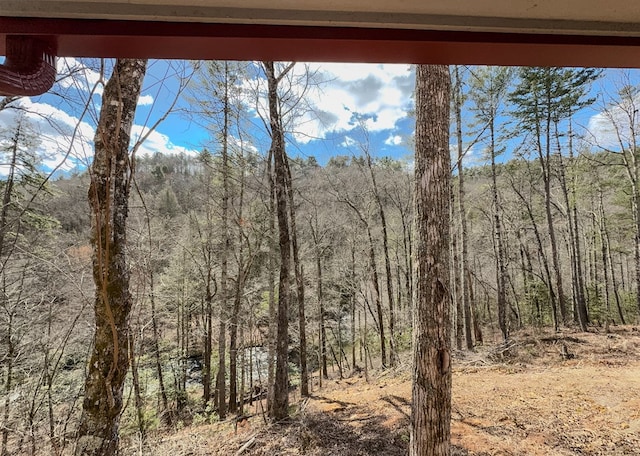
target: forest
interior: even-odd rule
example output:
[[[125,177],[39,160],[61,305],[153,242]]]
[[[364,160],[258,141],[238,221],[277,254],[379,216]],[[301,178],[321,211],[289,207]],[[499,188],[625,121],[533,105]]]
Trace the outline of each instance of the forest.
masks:
[[[190,116],[208,129],[209,139],[197,154],[136,154],[145,137],[134,138],[130,132],[147,61],[121,60],[110,65],[96,122],[92,164],[65,172],[47,172],[37,151],[39,135],[18,97],[0,99],[0,110],[15,110],[14,123],[0,126],[2,164],[0,228],[0,455],[117,454],[155,454],[143,449],[150,442],[188,428],[246,417],[250,403],[258,418],[282,420],[292,413],[296,397],[303,398],[335,381],[407,366],[416,316],[417,258],[415,199],[417,160],[379,155],[364,119],[358,118],[350,154],[334,154],[326,163],[294,153],[296,119],[306,115],[305,87],[317,83],[310,72],[293,73],[294,63],[189,62],[193,74],[175,96],[189,104]],[[640,313],[640,173],[638,114],[640,91],[628,73],[619,73],[614,90],[597,92],[597,82],[605,76],[603,70],[580,68],[451,67],[446,71],[449,126],[446,212],[440,221],[449,228],[446,299],[451,325],[446,331],[455,356],[487,346],[509,348],[515,333],[543,331],[609,332],[618,326],[638,324]],[[607,139],[585,128],[583,112],[598,103]],[[91,449],[97,428],[112,439]],[[270,139],[267,148],[257,147],[256,135]],[[419,106],[407,116],[419,123]]]

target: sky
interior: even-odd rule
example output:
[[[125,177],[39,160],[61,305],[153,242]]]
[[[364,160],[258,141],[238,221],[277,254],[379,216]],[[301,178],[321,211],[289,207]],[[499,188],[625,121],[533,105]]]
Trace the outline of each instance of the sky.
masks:
[[[321,64],[297,64],[295,70],[301,73],[307,66],[316,76],[316,80],[324,81],[309,90],[305,98],[313,110],[299,118],[289,149],[291,156],[315,157],[324,164],[332,155],[359,153],[358,145],[364,125],[368,134],[373,154],[381,156],[408,157],[410,152],[406,142],[412,128],[407,112],[411,108],[414,76],[409,65]],[[93,136],[98,117],[102,91],[100,62],[71,59],[58,59],[58,71],[61,75],[72,74],[59,80],[49,93],[39,97],[24,97],[14,104],[20,108],[0,111],[0,128],[11,129],[21,115],[26,117],[40,139],[38,148],[45,169],[50,170],[58,166],[62,173],[84,168],[90,163],[93,151]],[[208,144],[209,134],[187,112],[190,106],[182,97],[172,106],[180,89],[176,81],[181,77],[188,78],[191,71],[188,63],[171,61],[150,61],[136,113],[132,135],[134,140],[143,135],[148,135],[136,153],[142,155],[156,152],[195,155]],[[264,143],[256,144],[257,151],[265,151],[269,146]],[[357,117],[363,119],[361,124],[353,120]],[[260,128],[258,119],[253,124]]]
[[[410,138],[413,130],[412,111],[415,74],[410,65],[375,64],[310,63],[296,65],[294,71],[298,75],[307,70],[314,74],[316,83],[304,94],[308,109],[298,119],[288,147],[289,155],[306,157],[313,156],[323,165],[331,156],[358,154],[365,145],[375,157],[387,156],[411,162]],[[86,168],[90,162],[93,151],[93,134],[98,117],[104,78],[100,75],[109,73],[99,60],[79,60],[69,58],[58,60],[59,80],[49,93],[39,97],[22,97],[16,104],[20,109],[0,110],[0,130],[11,131],[19,116],[24,116],[39,139],[38,152],[47,171],[69,172]],[[195,155],[209,143],[209,134],[189,112],[189,104],[181,94],[179,81],[188,80],[192,71],[189,63],[181,61],[150,61],[134,123],[133,140],[146,136],[136,153],[140,155],[157,153]],[[580,117],[578,123],[594,132],[592,140],[600,145],[614,142],[608,118],[603,112],[605,102],[600,99]],[[594,84],[593,92],[609,94],[625,81],[637,84],[638,74],[609,70],[603,79]],[[482,163],[481,151],[477,148],[468,153],[467,164]],[[268,145],[263,135],[254,145],[258,152],[266,152]],[[262,127],[256,110],[250,112],[257,130]],[[0,163],[0,175],[6,172]]]

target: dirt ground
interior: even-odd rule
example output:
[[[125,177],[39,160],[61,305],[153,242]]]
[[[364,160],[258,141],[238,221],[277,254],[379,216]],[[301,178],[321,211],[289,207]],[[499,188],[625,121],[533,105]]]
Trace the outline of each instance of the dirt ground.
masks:
[[[510,346],[482,347],[473,352],[456,353],[453,376],[452,432],[453,454],[483,456],[640,455],[640,331],[633,327],[614,327],[609,335],[602,332],[579,333],[565,332],[556,334],[524,332],[516,334]],[[182,456],[217,455],[308,455],[312,456],[405,455],[408,449],[411,390],[409,362],[405,360],[401,366],[393,370],[372,372],[368,383],[361,373],[346,379],[325,381],[323,389],[315,390],[312,397],[302,402],[297,397],[292,399],[297,405],[289,422],[266,426],[258,409],[248,411],[257,414],[236,427],[234,421],[192,427],[155,441],[143,454]],[[568,355],[562,356],[564,344]],[[247,448],[238,452],[246,444]]]

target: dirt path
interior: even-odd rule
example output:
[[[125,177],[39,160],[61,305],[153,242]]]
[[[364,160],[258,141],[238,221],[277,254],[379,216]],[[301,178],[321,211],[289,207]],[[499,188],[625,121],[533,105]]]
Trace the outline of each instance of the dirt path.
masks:
[[[497,456],[640,455],[640,332],[630,332],[616,335],[590,334],[535,337],[524,334],[508,353],[495,349],[459,356],[454,368],[453,389],[452,440],[455,455]],[[368,383],[361,377],[325,382],[325,387],[304,403],[297,415],[288,423],[266,427],[257,416],[235,434],[227,424],[201,428],[196,437],[189,435],[190,442],[198,441],[186,452],[168,451],[172,456],[209,454],[232,455],[243,443],[255,436],[254,445],[243,455],[295,455],[324,456],[405,455],[408,447],[411,382],[406,368],[384,373]],[[574,359],[563,359],[560,354],[563,343]]]
[[[486,363],[487,353],[468,359],[459,360],[453,374],[453,397],[452,440],[459,454],[488,455],[529,455],[533,456],[572,455],[640,455],[640,334],[629,332],[621,335],[587,334],[532,338],[525,336],[515,347],[508,362]],[[354,427],[354,436],[358,436],[362,427],[361,417],[373,417],[386,428],[391,436],[400,435],[400,444],[407,439],[405,430],[410,412],[411,386],[407,374],[393,377],[389,375],[369,385],[361,379],[338,382],[311,403],[312,409],[338,417]],[[560,355],[563,343],[574,359],[564,360]],[[381,452],[369,454],[392,454]]]
[[[625,367],[565,366],[534,371],[510,372],[498,371],[470,373],[457,372],[454,381],[458,386],[454,388],[452,434],[453,441],[471,450],[493,455],[637,455],[640,450],[640,364]]]

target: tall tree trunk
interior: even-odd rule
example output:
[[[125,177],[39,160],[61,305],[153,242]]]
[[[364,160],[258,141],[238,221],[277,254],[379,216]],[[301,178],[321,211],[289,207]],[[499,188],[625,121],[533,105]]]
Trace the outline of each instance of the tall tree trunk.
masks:
[[[240,264],[239,274],[236,280],[236,287],[232,312],[230,320],[229,358],[229,413],[237,413],[238,396],[237,385],[237,365],[238,343],[238,324],[241,304],[244,276],[241,263]]]
[[[460,262],[460,287],[464,324],[464,331],[466,346],[469,350],[473,348],[473,340],[471,327],[472,323],[472,315],[469,295],[468,272],[469,268],[468,249],[468,235],[466,211],[465,206],[466,202],[465,179],[463,159],[464,152],[463,147],[461,109],[462,107],[462,89],[458,66],[454,66],[456,82],[454,96],[454,103],[456,126],[457,150],[458,186],[458,196],[457,200],[460,231],[460,251],[461,255]]]
[[[290,167],[287,160],[285,161],[287,177],[287,190],[289,202],[289,211],[291,235],[291,239],[296,287],[296,294],[298,305],[299,348],[300,368],[301,381],[300,386],[301,396],[309,396],[309,386],[307,364],[306,329],[305,308],[305,299],[304,276],[303,267],[299,257],[299,252],[297,236],[296,215],[292,178]]]
[[[637,187],[637,179],[632,186],[632,209],[634,216],[635,233],[634,234],[634,252],[635,266],[636,298],[636,303],[639,315],[640,315],[640,193]]]
[[[551,209],[550,167],[549,164],[549,149],[547,146],[547,151],[546,158],[543,150],[541,121],[539,117],[539,108],[540,110],[537,97],[535,100],[535,128],[536,148],[544,185],[545,207],[545,212],[552,251],[552,263],[556,279],[559,278],[559,268],[556,262],[557,256],[557,246],[555,240],[555,233]],[[556,331],[560,322],[557,314],[558,304],[556,297],[560,295],[560,289],[557,296],[553,289],[553,281],[548,282],[551,304],[554,317],[554,324]],[[550,128],[550,117],[547,121]],[[544,251],[540,251],[544,258]],[[540,243],[540,249],[543,245]],[[556,280],[556,289],[558,284]],[[548,116],[552,115],[548,112]],[[546,263],[544,267],[548,267]]]
[[[547,101],[546,124],[545,128],[546,136],[544,159],[542,154],[542,150],[540,147],[540,160],[544,184],[545,208],[549,238],[551,248],[552,262],[554,273],[559,310],[562,324],[566,326],[567,320],[566,305],[560,261],[552,212],[551,175],[551,130],[552,120],[550,88],[547,81],[546,93]]]
[[[137,422],[139,437],[143,444],[146,440],[146,429],[144,417],[144,402],[142,396],[139,375],[137,360],[137,355],[135,351],[135,340],[130,332],[128,344],[129,353],[131,374],[131,379],[133,388]]]
[[[320,378],[320,387],[321,385],[321,377],[328,378],[326,340],[327,342],[325,322],[324,294],[323,285],[322,266],[321,262],[322,258],[322,250],[319,244],[320,240],[317,226],[314,226],[313,222],[309,219],[312,237],[314,243],[316,270],[316,284],[318,308],[319,342],[319,359],[321,375]],[[317,212],[316,214],[316,223],[317,221]]]
[[[352,368],[355,373],[357,365],[356,360],[356,296],[355,279],[356,275],[355,266],[355,238],[353,238],[351,243],[350,280],[350,302],[351,324],[351,348]]]
[[[88,195],[92,213],[93,276],[96,287],[95,296],[95,330],[92,353],[85,382],[83,408],[77,435],[75,455],[114,455],[118,448],[118,431],[123,402],[123,386],[129,363],[127,345],[129,316],[132,302],[129,287],[129,272],[126,260],[126,222],[128,214],[128,200],[133,169],[130,165],[128,153],[132,124],[146,69],[146,60],[128,59],[118,59],[103,94],[100,116],[94,141],[95,147],[94,159],[90,170],[91,182]]]
[[[274,392],[273,386],[275,382],[276,337],[276,328],[277,310],[275,301],[276,261],[277,250],[275,241],[276,233],[276,207],[275,180],[273,168],[273,152],[270,148],[267,161],[267,170],[269,185],[269,202],[268,206],[269,228],[268,281],[268,311],[269,315],[267,363],[267,409],[271,410],[274,398],[273,396]]]
[[[387,350],[384,332],[384,313],[382,310],[382,301],[380,297],[380,282],[378,278],[378,268],[376,264],[376,254],[375,245],[371,231],[371,226],[358,207],[346,198],[343,202],[347,204],[356,214],[367,231],[367,238],[369,241],[369,268],[371,272],[371,280],[373,287],[374,296],[376,303],[376,323],[378,327],[378,333],[380,337],[380,359],[383,367],[387,365]]]
[[[525,207],[528,217],[533,228],[538,250],[540,256],[548,290],[554,324],[554,328],[557,332],[559,323],[555,302],[556,302],[555,296],[552,284],[552,277],[548,262],[545,254],[541,235],[536,222],[531,205],[519,189],[511,181],[511,187]]]
[[[278,85],[281,79],[293,66],[289,65],[280,75],[276,76],[273,62],[263,62],[268,84],[268,99],[271,134],[271,149],[274,161],[276,212],[278,224],[280,255],[280,266],[278,292],[278,301],[276,339],[276,365],[273,388],[273,402],[270,406],[269,414],[271,418],[279,420],[288,417],[288,390],[289,386],[288,369],[288,326],[290,291],[291,241],[290,234],[287,183],[287,158],[285,148],[284,132],[279,107]]]
[[[355,213],[365,227],[367,234],[369,249],[369,264],[371,275],[371,279],[375,295],[377,319],[376,323],[378,328],[380,341],[381,363],[384,368],[387,364],[385,334],[384,316],[382,306],[380,292],[379,279],[375,251],[375,245],[370,225],[368,221],[354,203],[347,199],[341,200],[348,205]]]
[[[13,338],[13,312],[9,312],[7,316],[7,331],[5,335],[7,345],[5,369],[6,370],[4,390],[4,398],[2,422],[2,439],[0,449],[0,456],[9,456],[8,447],[8,440],[10,428],[9,422],[11,406],[11,394],[13,386],[13,365],[15,353],[15,346]]]
[[[625,325],[626,323],[622,309],[620,295],[617,282],[616,275],[613,263],[613,258],[611,252],[611,248],[608,227],[605,219],[603,222],[603,227],[606,245],[608,264],[609,265],[613,291],[616,304],[616,307],[621,324]]]
[[[509,339],[509,329],[507,323],[507,288],[505,284],[507,272],[504,263],[504,240],[502,237],[502,222],[500,219],[500,201],[498,197],[498,187],[495,146],[495,134],[493,120],[489,125],[490,136],[491,160],[491,191],[493,198],[493,220],[496,239],[496,283],[498,290],[498,324],[504,340]]]
[[[10,399],[13,380],[13,365],[15,353],[15,346],[13,340],[13,311],[6,308],[7,300],[6,293],[3,285],[2,302],[3,306],[7,311],[7,331],[5,335],[7,345],[6,352],[6,361],[5,394],[2,427],[2,440],[0,448],[0,456],[8,456],[8,440],[10,428],[9,423],[11,403]],[[3,263],[2,269],[4,269],[4,262],[7,261],[5,255],[5,238],[10,229],[9,222],[9,212],[11,205],[17,164],[19,140],[22,124],[21,119],[18,123],[15,133],[12,139],[10,149],[11,155],[8,172],[5,183],[2,204],[2,209],[0,212],[0,259]]]
[[[585,293],[584,278],[582,262],[582,255],[580,243],[580,227],[578,218],[577,197],[577,180],[574,172],[571,182],[571,197],[572,201],[571,208],[569,208],[569,199],[567,195],[566,184],[564,184],[565,190],[564,189],[568,213],[571,243],[571,246],[574,257],[574,287],[576,291],[576,316],[582,329],[586,331],[586,325],[588,321],[588,317]],[[569,138],[568,147],[570,164],[574,164],[572,123],[570,119],[569,124]],[[562,180],[565,181],[564,172],[564,165],[561,163]]]
[[[216,384],[218,398],[218,414],[220,418],[226,418],[226,319],[228,315],[229,288],[228,283],[228,260],[231,247],[228,218],[230,193],[229,182],[229,175],[230,171],[229,164],[229,116],[230,112],[229,99],[229,63],[225,61],[224,66],[225,75],[224,80],[224,91],[221,160],[222,187],[221,210],[222,249],[220,255],[220,265],[221,269],[220,282],[220,307],[219,340],[218,356],[219,366]]]
[[[451,240],[450,251],[451,262],[450,281],[452,285],[452,298],[454,303],[453,308],[456,310],[452,316],[454,330],[452,336],[452,343],[455,343],[455,347],[459,351],[463,350],[464,328],[464,314],[460,278],[460,259],[458,253],[458,245],[459,227],[455,227],[453,222],[452,230],[450,237]],[[453,209],[455,206],[454,187],[452,182],[450,209],[451,210],[450,219],[452,222],[456,219]]]
[[[204,297],[204,330],[202,335],[204,351],[203,356],[203,373],[202,377],[203,391],[203,404],[205,409],[211,399],[213,340],[213,304],[215,279],[213,270],[214,264],[214,216],[211,202],[213,198],[212,188],[214,177],[212,172],[213,164],[209,154],[203,154],[205,187],[205,232],[203,233],[196,218],[194,224],[200,238],[200,248],[202,256],[202,272],[205,290]],[[216,383],[214,401],[217,409],[219,403],[218,386]],[[224,307],[218,314],[224,314]],[[221,322],[225,319],[221,317]]]
[[[389,339],[390,347],[389,364],[394,367],[398,361],[398,356],[396,351],[395,334],[394,296],[393,293],[393,279],[391,271],[391,263],[389,254],[387,226],[385,213],[377,183],[371,157],[368,150],[364,149],[373,189],[374,196],[377,204],[379,213],[383,239],[383,251],[385,262],[386,285],[387,291],[387,296],[389,304]]]
[[[413,321],[413,382],[411,420],[410,456],[449,456],[450,450],[451,390],[450,306],[451,302],[449,278],[449,238],[450,170],[449,137],[450,77],[448,67],[439,65],[417,65],[416,80],[415,226],[416,230],[416,290]]]
[[[558,162],[557,166],[559,182],[567,212],[569,235],[569,251],[570,255],[574,296],[574,305],[578,322],[582,330],[586,332],[588,319],[582,284],[581,270],[581,266],[578,260],[578,252],[576,248],[577,215],[574,224],[574,219],[566,181],[565,166],[561,151],[560,136],[558,129],[557,120],[555,123],[555,132]],[[572,156],[571,147],[571,136],[570,137],[570,160]],[[573,204],[575,209],[576,202],[574,198]],[[571,135],[570,128],[569,135]]]
[[[186,259],[187,253],[186,248],[182,248],[181,274],[182,278],[180,302],[178,308],[177,336],[178,342],[178,365],[179,371],[175,374],[176,394],[176,408],[179,414],[183,410],[186,405],[187,396],[186,391],[187,367],[187,361],[189,354],[189,350],[191,315],[191,311],[187,303],[187,297],[191,291],[187,289],[188,283],[186,279]]]
[[[598,189],[599,193],[599,206],[598,210],[599,214],[599,233],[601,252],[604,291],[605,307],[605,332],[609,334],[611,317],[610,298],[609,267],[608,263],[605,227],[605,218],[602,187],[600,185]]]
[[[238,261],[238,271],[235,285],[235,291],[234,304],[230,322],[231,323],[229,352],[230,362],[229,361],[230,381],[229,410],[232,414],[237,412],[238,393],[237,392],[237,355],[238,349],[237,345],[238,331],[242,332],[242,327],[238,328],[239,317],[241,309],[241,304],[247,270],[244,261],[244,240],[245,236],[242,225],[238,222],[238,231],[237,235],[238,251],[237,255]],[[245,170],[244,157],[242,157],[242,167],[240,177],[240,185],[239,190],[237,219],[242,221],[243,215],[245,180]],[[244,361],[244,343],[242,343],[243,348],[241,368],[243,372],[241,378],[242,384],[240,394],[241,402],[244,391],[244,370],[245,366]],[[244,413],[241,407],[240,413]]]
[[[386,367],[387,363],[385,331],[384,316],[381,300],[378,274],[375,253],[375,245],[369,224],[365,222],[369,243],[369,259],[372,276],[372,280],[375,296],[374,296],[376,305],[377,319],[379,333],[381,354],[380,352],[382,366]]]
[[[159,340],[160,339],[155,300],[155,292],[154,283],[153,266],[149,265],[149,292],[152,328],[152,347],[155,364],[156,372],[158,379],[158,384],[161,406],[161,415],[167,418],[171,421],[168,415],[168,399],[165,384],[160,353]],[[147,226],[150,246],[151,248],[151,231],[149,223]]]
[[[507,275],[504,256],[504,242],[503,238],[500,213],[501,209],[499,199],[497,183],[497,173],[495,143],[494,118],[489,122],[490,136],[491,169],[492,181],[492,192],[494,211],[493,215],[494,221],[496,248],[496,268],[497,290],[497,296],[498,318],[499,326],[505,341],[509,338],[509,331],[506,312],[507,311],[506,294],[506,284]]]
[[[203,341],[204,352],[203,355],[203,373],[202,377],[203,391],[203,401],[205,408],[211,398],[211,388],[212,358],[212,342],[213,320],[213,312],[212,303],[213,297],[211,287],[212,275],[212,271],[209,269],[206,282],[205,291],[205,315]]]

